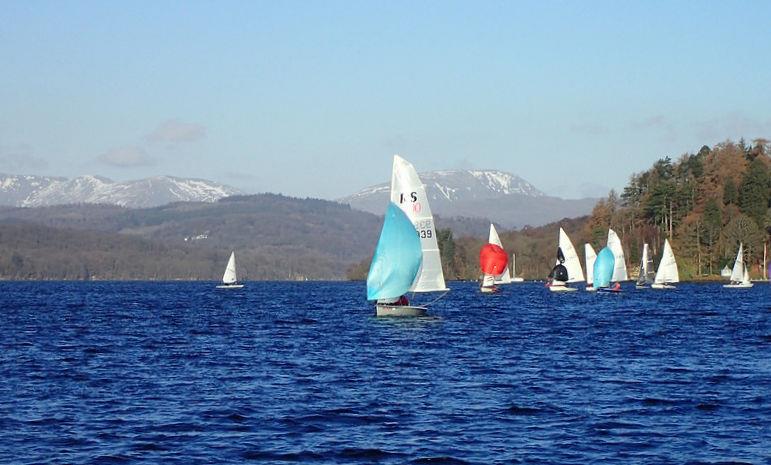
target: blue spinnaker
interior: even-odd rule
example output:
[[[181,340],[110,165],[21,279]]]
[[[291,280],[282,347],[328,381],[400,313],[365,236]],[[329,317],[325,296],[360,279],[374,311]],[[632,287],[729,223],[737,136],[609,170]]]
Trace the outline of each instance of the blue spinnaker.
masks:
[[[367,299],[372,300],[397,298],[405,294],[413,284],[421,266],[423,256],[419,237],[413,224],[403,211],[395,204],[391,202],[388,207],[380,237],[373,257],[367,279]]]
[[[613,252],[607,247],[604,247],[598,254],[594,264],[593,270],[594,284],[595,288],[601,288],[609,286],[614,271],[615,259]]]

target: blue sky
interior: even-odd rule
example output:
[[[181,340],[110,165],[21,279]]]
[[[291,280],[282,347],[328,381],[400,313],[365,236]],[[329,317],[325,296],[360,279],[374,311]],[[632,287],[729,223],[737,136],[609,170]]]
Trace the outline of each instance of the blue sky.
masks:
[[[209,178],[251,191],[334,198],[388,179],[392,153],[400,153],[420,169],[493,168],[516,173],[552,194],[573,197],[624,186],[629,177],[662,156],[677,156],[726,139],[771,137],[771,2],[331,2],[101,2],[5,2],[0,20],[0,172],[60,175],[98,174],[121,180],[160,174]]]

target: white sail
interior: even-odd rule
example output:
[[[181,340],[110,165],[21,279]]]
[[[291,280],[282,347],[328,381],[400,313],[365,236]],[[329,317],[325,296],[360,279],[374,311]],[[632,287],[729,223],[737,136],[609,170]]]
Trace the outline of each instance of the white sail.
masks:
[[[650,283],[655,282],[654,276],[655,272],[653,268],[653,261],[649,249],[649,243],[644,243],[639,272],[637,283],[638,286],[643,286]]]
[[[422,265],[417,277],[410,290],[414,292],[428,292],[448,290],[445,284],[433,218],[424,187],[416,171],[412,165],[398,155],[394,155],[391,185],[391,201],[400,207],[411,220],[419,235],[423,252],[423,258]]]
[[[731,282],[739,282],[743,281],[745,272],[743,260],[743,244],[740,243],[740,246],[735,261],[730,278]]]
[[[673,283],[679,282],[679,274],[674,254],[669,242],[668,239],[665,239],[663,253],[661,261],[657,270],[654,282],[658,284]]]
[[[745,267],[743,277],[742,283],[750,283],[750,278],[747,267]]]
[[[237,282],[236,265],[235,254],[232,252],[228,261],[222,280],[223,284],[233,284]]]
[[[613,253],[615,258],[614,271],[610,281],[617,282],[629,280],[622,246],[618,235],[611,229],[609,229],[607,245]]]
[[[586,281],[589,286],[593,285],[593,269],[596,258],[596,253],[593,248],[589,243],[585,243],[585,251],[586,273]]]
[[[575,250],[573,245],[568,236],[562,228],[559,229],[559,246],[562,250],[565,260],[564,266],[566,267],[568,274],[568,283],[579,282],[584,282],[584,277],[583,272],[578,255]]]
[[[491,275],[485,274],[483,277],[482,283],[482,287],[490,287],[494,286],[495,282],[495,278]]]
[[[503,248],[501,241],[497,232],[493,224],[491,222],[488,242],[499,246]],[[498,277],[496,277],[495,282],[497,284],[506,284],[511,283],[511,275],[508,266],[503,273],[503,274]]]

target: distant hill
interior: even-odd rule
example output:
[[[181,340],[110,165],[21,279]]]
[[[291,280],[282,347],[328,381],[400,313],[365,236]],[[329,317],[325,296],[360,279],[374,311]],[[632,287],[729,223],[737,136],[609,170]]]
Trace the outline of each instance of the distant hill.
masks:
[[[487,218],[506,228],[518,228],[527,225],[538,226],[566,217],[575,217],[589,214],[598,199],[567,200],[547,195],[525,180],[513,174],[494,170],[453,170],[425,172],[420,174],[428,195],[433,213],[442,217]],[[352,195],[339,199],[340,202],[350,204],[353,208],[374,213],[382,211],[389,198],[390,185],[386,183],[366,188]]]
[[[100,176],[82,176],[71,179],[66,178],[29,175],[14,175],[0,174],[0,205],[23,207],[33,207],[66,204],[89,203],[111,204],[136,208],[144,208],[162,205],[173,202],[190,201],[213,202],[223,197],[240,194],[239,190],[222,184],[200,179],[190,179],[167,176],[160,176],[132,181],[118,182]]]
[[[189,276],[168,270],[148,268],[147,278],[170,279],[189,277],[200,279],[219,278],[230,250],[236,250],[239,260],[249,279],[294,279],[300,277],[315,279],[342,279],[350,265],[372,254],[382,221],[380,217],[333,202],[314,199],[301,199],[269,194],[230,197],[213,203],[185,202],[144,209],[132,209],[108,205],[70,205],[35,208],[0,208],[0,224],[22,226],[31,237],[55,237],[53,244],[36,241],[31,249],[29,243],[6,236],[0,239],[0,246],[6,247],[6,252],[23,257],[37,254],[40,258],[35,276],[47,276],[45,270],[54,265],[45,263],[46,254],[38,252],[52,246],[64,249],[69,247],[79,251],[88,246],[70,233],[32,232],[35,226],[68,231],[79,230],[100,236],[87,236],[103,243],[115,240],[114,257],[133,254],[134,263],[153,263],[162,256],[173,262],[181,252],[196,257]],[[126,237],[146,241],[149,256],[131,252],[134,243],[125,243]],[[102,267],[89,270],[95,276],[124,276],[120,271],[108,273]],[[27,275],[9,271],[4,277],[22,277]],[[59,254],[49,255],[51,261],[58,260]],[[129,272],[125,278],[135,278]],[[17,245],[9,249],[8,243]]]

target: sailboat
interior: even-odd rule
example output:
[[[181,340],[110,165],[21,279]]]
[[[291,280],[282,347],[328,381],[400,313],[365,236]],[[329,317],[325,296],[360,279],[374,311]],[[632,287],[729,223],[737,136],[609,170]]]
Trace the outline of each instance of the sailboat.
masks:
[[[654,277],[655,273],[653,267],[653,260],[649,253],[649,244],[644,243],[640,265],[640,269],[636,285],[636,289],[644,289],[649,287],[654,281]]]
[[[613,251],[607,246],[599,252],[593,265],[593,273],[594,285],[597,290],[602,293],[609,292],[618,292],[619,290],[618,285],[614,288],[610,287],[611,280],[615,267],[615,259]]]
[[[665,239],[664,247],[661,261],[655,275],[654,282],[651,286],[654,289],[674,289],[673,283],[679,283],[679,274],[674,254],[668,239]]]
[[[743,258],[743,245],[741,242],[734,264],[730,278],[731,283],[723,285],[724,288],[749,288],[753,286],[753,284],[750,280],[747,268],[744,263]]]
[[[480,288],[481,293],[494,293],[499,290],[495,285],[499,276],[508,271],[508,261],[506,252],[497,244],[489,243],[483,246],[480,251],[480,267],[483,274],[483,278]]]
[[[489,234],[488,243],[496,245],[502,249],[503,247],[497,231],[491,222]],[[494,284],[510,284],[512,280],[511,274],[507,266],[503,273],[498,277],[495,278]]]
[[[584,282],[583,271],[581,267],[580,261],[571,241],[563,229],[560,227],[559,234],[557,256],[557,262],[549,276],[550,280],[547,286],[551,292],[568,292],[577,290],[577,288],[566,286],[567,283]]]
[[[215,287],[222,289],[239,289],[244,287],[243,284],[238,283],[236,269],[236,264],[235,255],[234,251],[232,251],[228,261],[226,267],[222,280],[222,284]]]
[[[610,281],[619,283],[622,281],[628,281],[628,275],[623,250],[620,239],[614,230],[610,229],[609,230],[607,242],[607,247],[614,253],[614,270]]]
[[[511,281],[513,283],[519,283],[524,282],[524,278],[522,277],[516,276],[516,266],[515,268],[516,260],[516,254],[512,252],[511,267],[511,276],[512,274]]]
[[[419,293],[444,291],[449,291],[445,284],[433,218],[424,187],[413,165],[398,155],[394,155],[391,184],[391,203],[398,207],[410,221],[420,243],[421,259],[416,276],[400,296],[389,295],[392,291],[385,293],[381,292],[379,283],[384,281],[380,274],[384,276],[394,272],[392,266],[402,266],[399,259],[391,259],[390,255],[399,245],[388,240],[383,243],[383,250],[378,254],[381,246],[379,241],[369,274],[375,273],[372,277],[372,292],[370,292],[370,278],[368,274],[368,300],[376,300],[376,316],[421,316],[426,314],[427,310],[425,306],[411,306],[403,294],[407,292]],[[377,259],[381,261],[380,255],[385,262],[382,268],[373,269]],[[386,223],[381,234],[381,239],[386,229]]]
[[[585,252],[586,274],[586,280],[587,284],[586,291],[595,291],[594,283],[593,270],[595,261],[597,256],[593,248],[589,243],[585,243]]]

